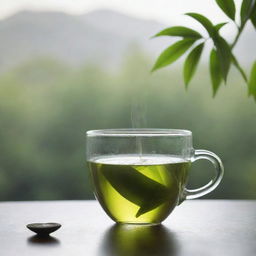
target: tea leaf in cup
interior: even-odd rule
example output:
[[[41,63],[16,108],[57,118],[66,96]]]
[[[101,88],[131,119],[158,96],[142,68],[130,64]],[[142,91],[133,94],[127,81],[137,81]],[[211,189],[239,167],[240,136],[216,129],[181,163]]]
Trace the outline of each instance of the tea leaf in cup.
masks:
[[[172,193],[169,188],[154,180],[141,173],[134,168],[130,166],[122,166],[122,170],[113,166],[109,165],[109,166],[106,165],[102,170],[103,175],[116,191],[122,195],[126,199],[141,207],[136,214],[136,218],[137,217],[157,207],[163,203],[169,200]],[[147,168],[151,168],[148,165]]]

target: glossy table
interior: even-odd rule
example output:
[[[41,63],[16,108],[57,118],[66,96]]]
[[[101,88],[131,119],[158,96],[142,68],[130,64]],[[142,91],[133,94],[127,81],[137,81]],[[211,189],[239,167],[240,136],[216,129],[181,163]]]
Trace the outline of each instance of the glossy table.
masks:
[[[130,225],[115,225],[105,214],[96,201],[57,201],[35,202],[0,202],[0,256],[28,256],[32,255],[63,256],[69,255],[96,256],[149,256],[153,255],[162,256],[172,255],[183,256],[256,256],[256,201],[200,200],[185,202],[176,208],[163,225],[147,227]],[[57,231],[50,238],[39,239],[30,231],[26,229],[25,225],[33,222],[58,222],[62,224],[62,228]]]

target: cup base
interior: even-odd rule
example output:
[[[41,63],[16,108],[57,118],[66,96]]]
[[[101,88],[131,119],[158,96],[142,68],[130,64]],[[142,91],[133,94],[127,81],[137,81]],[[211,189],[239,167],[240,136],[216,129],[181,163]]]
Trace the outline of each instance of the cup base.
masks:
[[[124,225],[139,226],[154,226],[161,225],[161,221],[160,223],[145,223],[147,222],[143,223],[143,222],[141,223],[137,222],[139,223],[133,222],[116,222],[116,224],[120,225]]]

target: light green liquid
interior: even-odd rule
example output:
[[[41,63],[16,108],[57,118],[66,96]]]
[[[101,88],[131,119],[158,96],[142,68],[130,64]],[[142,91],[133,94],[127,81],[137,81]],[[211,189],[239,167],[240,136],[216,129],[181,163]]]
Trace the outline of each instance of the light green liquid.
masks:
[[[183,159],[169,156],[157,155],[144,155],[141,157],[134,155],[119,155],[117,156],[112,156],[96,158],[89,162],[89,166],[91,171],[94,187],[95,195],[105,211],[114,221],[126,223],[161,223],[170,213],[179,202],[183,193],[187,178],[190,163]]]

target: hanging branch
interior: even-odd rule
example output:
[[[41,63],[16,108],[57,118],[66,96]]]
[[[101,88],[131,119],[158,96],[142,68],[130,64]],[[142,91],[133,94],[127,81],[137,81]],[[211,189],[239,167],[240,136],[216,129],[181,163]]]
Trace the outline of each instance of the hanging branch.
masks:
[[[236,25],[237,29],[237,33],[233,42],[230,44],[221,36],[219,32],[228,22],[225,22],[214,25],[208,18],[201,14],[197,13],[186,13],[186,15],[197,21],[204,27],[208,34],[207,38],[203,37],[199,32],[189,28],[181,26],[176,26],[167,28],[161,31],[152,37],[168,36],[181,38],[181,40],[170,46],[162,52],[156,61],[152,69],[154,71],[169,65],[173,63],[190,49],[191,49],[185,61],[183,72],[185,86],[187,88],[195,72],[204,48],[205,43],[211,39],[213,43],[213,47],[210,53],[209,60],[209,65],[213,96],[215,96],[220,86],[223,82],[226,83],[230,68],[231,65],[234,65],[240,73],[248,87],[249,96],[253,96],[256,101],[256,61],[253,63],[249,79],[233,53],[233,50],[239,40],[243,30],[247,22],[251,22],[256,30],[256,0],[243,0],[240,10],[240,15],[239,22],[237,22],[236,17],[237,12],[234,0],[215,0],[219,8],[225,13],[232,23]]]

